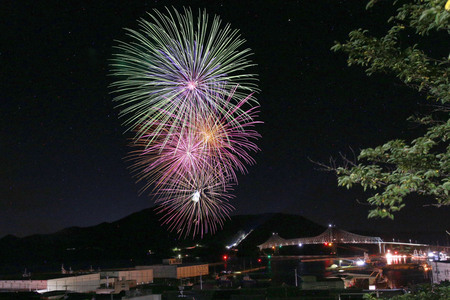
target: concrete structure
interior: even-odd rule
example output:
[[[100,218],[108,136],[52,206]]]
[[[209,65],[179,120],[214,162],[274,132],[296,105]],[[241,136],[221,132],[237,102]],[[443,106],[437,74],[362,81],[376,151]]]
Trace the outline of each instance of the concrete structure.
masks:
[[[94,292],[99,289],[103,285],[107,288],[115,291],[117,287],[120,290],[128,290],[136,285],[153,283],[154,278],[174,278],[179,279],[183,278],[196,277],[208,274],[208,264],[190,265],[169,264],[171,265],[164,265],[140,266],[133,269],[104,271],[98,273],[94,273],[78,275],[70,275],[56,274],[48,279],[40,280],[21,279],[15,280],[0,280],[0,290],[17,291],[37,291],[41,292],[56,291],[66,291],[83,293],[88,292]]]
[[[209,274],[208,264],[189,265],[179,265],[174,264],[170,265],[161,265],[143,266],[139,266],[135,269],[144,269],[149,268],[153,269],[153,274],[154,278],[174,278],[179,279],[183,278],[196,277]]]
[[[432,267],[432,282],[436,284],[438,284],[443,281],[450,281],[450,261],[432,261],[434,262],[430,262],[430,263]]]
[[[154,275],[153,266],[148,266],[147,268],[143,268],[131,270],[120,270],[108,271],[104,271],[100,273],[103,278],[107,278],[111,279],[116,278],[120,281],[135,281],[137,285],[153,283]],[[113,282],[113,280],[110,281]]]
[[[96,294],[117,294],[123,291],[129,291],[131,287],[132,288],[136,287],[136,281],[132,280],[117,280],[117,278],[112,279],[114,280],[109,279],[110,282],[107,286],[103,279],[102,282],[103,285],[106,286],[96,290]]]
[[[75,292],[87,292],[94,291],[100,287],[100,273],[90,274],[76,276],[65,276],[43,280],[32,280],[28,279],[20,280],[4,280],[0,281],[0,290],[21,291],[40,291],[44,292],[61,290]]]
[[[59,290],[63,290],[83,293],[88,292],[94,291],[100,287],[100,273],[95,273],[93,274],[88,274],[84,275],[76,276],[65,277],[47,280],[47,290],[50,291]]]
[[[195,277],[209,274],[209,271],[208,264],[202,264],[202,265],[182,266],[178,266],[177,271],[177,279],[182,278]]]
[[[45,290],[47,289],[47,280],[28,280],[24,279],[26,280],[0,280],[0,290],[26,291]]]

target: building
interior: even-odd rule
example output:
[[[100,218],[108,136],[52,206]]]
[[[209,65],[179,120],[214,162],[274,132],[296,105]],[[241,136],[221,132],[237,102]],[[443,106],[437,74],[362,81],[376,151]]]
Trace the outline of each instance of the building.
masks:
[[[89,274],[76,276],[65,277],[52,279],[47,280],[47,291],[55,291],[60,290],[76,292],[82,293],[87,292],[95,291],[100,285],[100,273]]]
[[[61,291],[77,292],[79,293],[94,292],[101,288],[114,288],[116,291],[116,284],[121,285],[120,290],[127,290],[138,285],[153,283],[154,278],[174,278],[179,279],[183,278],[196,277],[208,274],[208,264],[188,265],[171,264],[167,265],[161,265],[141,266],[131,269],[122,269],[103,271],[77,275],[75,274],[54,274],[38,280],[21,278],[9,280],[0,280],[0,290],[11,291],[36,291],[40,292]]]
[[[147,268],[123,270],[104,271],[100,272],[102,279],[102,283],[105,283],[107,285],[115,279],[119,281],[135,281],[136,285],[146,284],[153,283],[154,273],[152,265]]]
[[[65,291],[78,292],[80,293],[94,291],[100,287],[100,273],[95,273],[93,274],[85,274],[77,276],[75,275],[68,276],[60,275],[55,275],[47,279],[39,280],[24,279],[20,280],[4,280],[0,281],[0,290],[19,291],[37,291],[41,292],[54,291]]]
[[[141,266],[137,266],[136,269],[145,269],[149,268],[153,269],[153,274],[154,278],[173,278],[177,279],[186,278],[197,277],[209,274],[208,264],[183,265],[173,264],[163,265]]]
[[[123,290],[126,290],[137,285],[152,283],[153,281],[153,270],[148,268],[137,270],[133,269],[127,270],[115,270],[77,275],[55,274],[41,280],[22,279],[14,280],[0,280],[0,290],[11,291],[36,291],[40,292],[61,291],[77,292],[79,293],[94,292],[99,289],[102,285],[108,287],[115,287],[116,284],[127,285]]]
[[[436,284],[438,284],[442,282],[443,281],[450,281],[450,261],[432,261],[434,262],[430,262],[430,263],[432,267],[432,282]]]
[[[25,291],[46,290],[47,288],[47,280],[31,280],[24,279],[20,280],[0,280],[0,291],[2,290],[19,291]]]

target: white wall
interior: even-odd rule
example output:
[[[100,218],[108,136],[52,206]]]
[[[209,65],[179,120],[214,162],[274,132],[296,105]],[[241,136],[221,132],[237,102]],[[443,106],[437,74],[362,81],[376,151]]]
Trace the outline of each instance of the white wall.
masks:
[[[431,263],[432,267],[433,284],[434,283],[439,283],[446,280],[450,281],[450,262],[440,262],[436,261]]]
[[[94,291],[100,287],[100,273],[90,274],[78,276],[66,277],[48,280],[47,283],[47,287],[48,291],[59,290],[64,290],[78,292],[85,292]]]
[[[32,290],[30,291],[39,290],[43,290],[47,289],[47,280],[1,280],[0,283],[0,289],[16,291],[23,290],[27,291]]]

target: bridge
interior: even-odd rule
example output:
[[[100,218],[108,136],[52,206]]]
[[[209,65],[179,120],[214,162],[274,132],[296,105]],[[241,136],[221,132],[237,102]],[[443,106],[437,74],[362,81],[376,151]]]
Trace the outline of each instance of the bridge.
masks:
[[[373,237],[360,235],[330,226],[321,234],[317,236],[289,239],[285,239],[274,233],[267,241],[262,244],[258,245],[260,250],[274,247],[287,246],[313,244],[335,243],[340,244],[378,244],[380,253],[385,251],[385,245],[389,244],[406,245],[420,247],[425,247],[430,245],[422,244],[391,242],[385,242],[379,237]]]

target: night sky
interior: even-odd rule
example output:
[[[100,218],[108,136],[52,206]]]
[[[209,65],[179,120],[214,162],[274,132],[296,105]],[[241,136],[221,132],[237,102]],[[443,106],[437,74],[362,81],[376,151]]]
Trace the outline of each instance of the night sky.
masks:
[[[260,92],[257,97],[261,105],[261,119],[265,123],[257,128],[263,137],[257,142],[262,151],[254,156],[258,164],[248,168],[249,174],[239,176],[239,183],[234,192],[235,214],[254,214],[272,212],[298,214],[324,225],[331,223],[346,230],[374,230],[394,234],[401,231],[439,231],[444,237],[449,225],[448,217],[449,208],[424,207],[425,199],[410,197],[406,209],[396,215],[395,220],[367,220],[368,206],[360,204],[367,196],[359,189],[349,190],[338,188],[335,175],[319,171],[309,159],[325,162],[340,152],[352,155],[350,150],[376,146],[392,138],[413,138],[417,128],[405,120],[412,113],[426,109],[425,97],[388,75],[366,76],[363,69],[357,67],[347,68],[345,54],[329,51],[335,40],[345,41],[349,30],[362,27],[380,33],[387,28],[386,21],[392,12],[390,1],[366,12],[363,0],[257,1],[109,1],[2,1],[0,9],[0,104],[1,108],[0,165],[0,237],[9,234],[24,236],[37,233],[51,233],[70,226],[89,226],[114,221],[155,204],[147,194],[139,196],[139,188],[127,169],[128,164],[124,159],[128,151],[127,140],[108,86],[114,80],[109,75],[109,61],[112,57],[114,40],[127,40],[123,28],[137,28],[137,20],[156,8],[190,6],[194,12],[206,7],[208,14],[218,14],[224,22],[239,30],[254,53],[252,60],[259,65],[251,71],[258,73]]]

